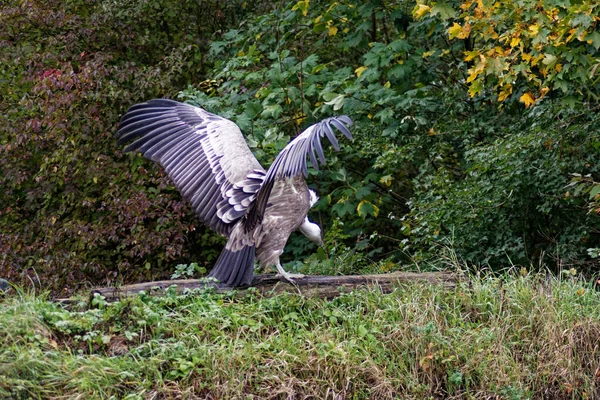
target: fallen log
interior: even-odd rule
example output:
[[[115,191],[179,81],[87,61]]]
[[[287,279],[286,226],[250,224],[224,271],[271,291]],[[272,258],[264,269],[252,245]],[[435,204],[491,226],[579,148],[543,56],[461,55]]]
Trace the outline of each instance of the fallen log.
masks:
[[[227,293],[234,290],[242,294],[250,288],[254,288],[264,295],[270,295],[285,292],[298,293],[308,297],[333,298],[343,293],[362,287],[378,288],[382,293],[388,293],[400,284],[412,282],[421,282],[440,285],[450,289],[455,287],[460,278],[458,274],[449,272],[398,272],[384,274],[341,276],[320,276],[308,275],[302,278],[295,279],[293,284],[280,277],[272,275],[259,275],[255,276],[250,286],[234,288],[204,279],[170,280],[158,281],[112,287],[96,288],[92,290],[92,297],[96,294],[102,295],[109,301],[115,301],[128,296],[136,295],[143,291],[150,295],[161,295],[173,285],[179,294],[187,290],[206,289],[211,289],[218,293]]]

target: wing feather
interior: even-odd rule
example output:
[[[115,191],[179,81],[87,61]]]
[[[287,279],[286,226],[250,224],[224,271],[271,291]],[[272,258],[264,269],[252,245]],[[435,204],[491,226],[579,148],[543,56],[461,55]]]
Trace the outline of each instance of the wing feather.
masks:
[[[276,158],[269,169],[259,190],[256,194],[256,199],[249,206],[244,219],[244,228],[247,233],[255,228],[262,220],[275,180],[285,177],[287,178],[300,175],[308,177],[307,156],[313,165],[318,170],[318,163],[315,156],[315,151],[321,164],[325,164],[325,157],[320,138],[326,136],[336,150],[339,150],[339,144],[332,127],[336,129],[349,139],[353,140],[349,128],[352,124],[351,118],[344,116],[328,118],[308,128],[285,147]]]
[[[264,170],[250,151],[238,127],[231,121],[208,112],[201,108],[167,99],[157,99],[132,106],[121,120],[120,128],[116,135],[120,143],[133,141],[126,147],[125,151],[139,151],[146,157],[159,163],[165,170],[185,199],[190,203],[201,220],[219,233],[229,235],[233,223],[245,213],[246,207],[242,211],[234,210],[248,197],[254,196],[264,175]],[[248,179],[249,174],[260,175],[260,182],[252,181],[252,184],[240,191],[246,197],[236,198],[235,204],[230,204],[229,198],[226,194],[236,183]]]

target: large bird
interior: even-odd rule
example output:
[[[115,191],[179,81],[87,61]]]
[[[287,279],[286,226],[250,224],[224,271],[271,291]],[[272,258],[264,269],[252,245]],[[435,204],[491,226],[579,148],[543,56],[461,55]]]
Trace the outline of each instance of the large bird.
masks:
[[[125,150],[139,152],[162,166],[182,195],[192,206],[199,219],[218,233],[229,238],[209,276],[231,286],[244,286],[252,283],[255,256],[262,267],[275,266],[281,276],[290,281],[299,276],[288,273],[282,268],[279,258],[291,233],[298,229],[311,241],[321,244],[321,231],[318,225],[308,220],[307,213],[317,200],[316,194],[308,188],[304,180],[308,175],[307,157],[315,169],[326,161],[320,139],[326,136],[337,151],[339,147],[333,128],[343,133],[347,138],[353,139],[349,129],[353,122],[347,116],[331,117],[309,127],[294,139],[281,151],[267,171],[259,163],[251,152],[238,126],[233,122],[195,106],[165,99],[157,99],[132,106],[122,118],[116,135],[120,143],[132,141]]]

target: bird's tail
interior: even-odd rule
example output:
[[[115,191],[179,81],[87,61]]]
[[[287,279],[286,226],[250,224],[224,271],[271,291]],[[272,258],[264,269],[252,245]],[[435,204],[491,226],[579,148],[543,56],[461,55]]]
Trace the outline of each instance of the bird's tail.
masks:
[[[223,249],[214,267],[208,276],[217,279],[222,283],[231,286],[242,286],[251,284],[253,276],[255,253],[255,246],[243,246],[240,250],[236,251],[229,250],[226,248]]]

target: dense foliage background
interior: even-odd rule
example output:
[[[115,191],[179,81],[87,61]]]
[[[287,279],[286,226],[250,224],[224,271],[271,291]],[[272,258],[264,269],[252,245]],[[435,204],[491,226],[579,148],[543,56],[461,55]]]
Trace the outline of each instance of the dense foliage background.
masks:
[[[293,236],[287,252],[291,267],[327,273],[398,269],[410,259],[422,268],[438,268],[441,253],[449,251],[470,264],[500,268],[515,265],[598,270],[600,167],[597,161],[600,148],[600,32],[600,5],[592,1],[569,2],[415,1],[372,0],[358,5],[343,1],[256,2],[187,0],[69,1],[9,1],[0,14],[0,102],[0,275],[13,281],[37,277],[52,291],[69,290],[83,285],[152,279],[169,275],[177,264],[195,261],[210,269],[223,240],[202,228],[161,171],[138,155],[123,154],[112,138],[127,107],[156,96],[187,100],[234,120],[242,128],[254,153],[265,166],[290,139],[315,120],[334,114],[348,114],[354,121],[355,142],[328,156],[328,166],[309,181],[322,197],[312,216],[325,227],[327,247],[317,251],[301,238]]]

